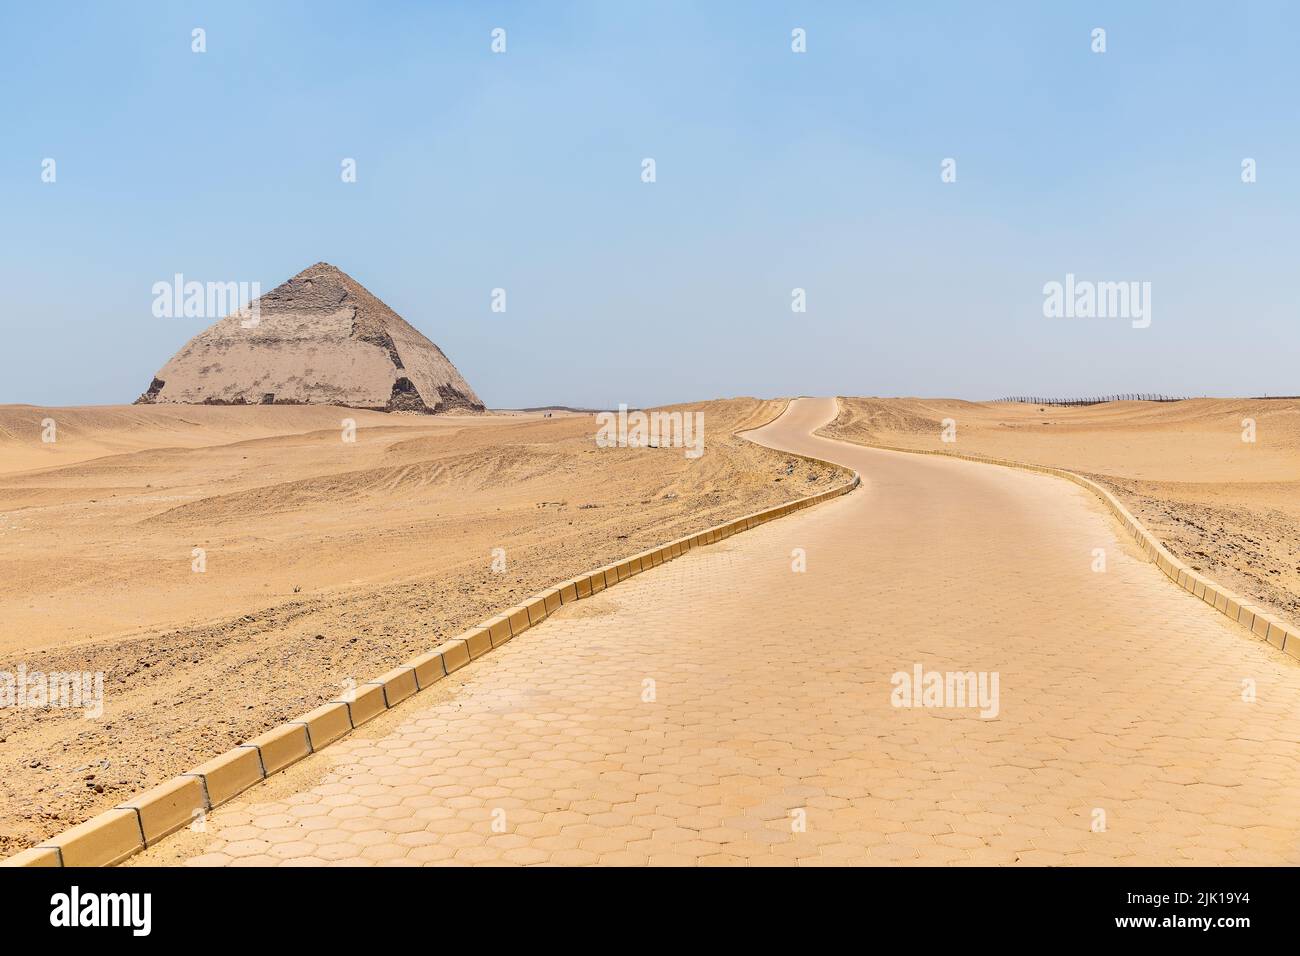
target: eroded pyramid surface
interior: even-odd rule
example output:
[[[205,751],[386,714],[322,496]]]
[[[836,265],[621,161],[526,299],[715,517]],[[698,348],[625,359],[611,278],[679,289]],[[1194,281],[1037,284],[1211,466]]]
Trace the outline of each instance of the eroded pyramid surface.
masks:
[[[226,404],[328,404],[368,409],[424,413],[484,410],[482,401],[440,349],[352,278],[328,263],[317,263],[260,298],[258,323],[251,325],[246,316],[232,313],[190,340],[159,372],[137,403]]]

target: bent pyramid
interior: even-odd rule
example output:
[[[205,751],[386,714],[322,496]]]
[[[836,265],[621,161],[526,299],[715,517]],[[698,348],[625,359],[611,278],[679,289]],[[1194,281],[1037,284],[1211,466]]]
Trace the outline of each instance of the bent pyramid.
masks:
[[[189,341],[157,374],[149,388],[135,403],[230,404],[326,404],[376,410],[427,413],[484,410],[483,403],[439,348],[348,275],[326,263],[315,264],[259,298],[260,321],[249,327],[247,312],[226,316]]]

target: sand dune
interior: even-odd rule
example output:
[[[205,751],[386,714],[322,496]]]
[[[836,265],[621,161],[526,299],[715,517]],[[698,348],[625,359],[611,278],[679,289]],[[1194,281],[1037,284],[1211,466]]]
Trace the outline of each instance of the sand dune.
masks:
[[[0,617],[0,668],[105,672],[105,716],[95,721],[70,711],[15,709],[0,730],[0,854],[15,851],[334,696],[346,679],[365,680],[552,583],[680,534],[830,485],[837,475],[732,436],[732,431],[774,418],[785,402],[737,399],[687,406],[706,412],[706,454],[693,462],[678,449],[597,448],[592,415],[402,416],[316,406],[144,406],[57,409],[0,407]],[[348,416],[359,423],[356,443],[341,441],[340,420]],[[58,442],[41,444],[41,420],[56,419]],[[506,549],[507,572],[491,572],[492,548]],[[195,547],[206,549],[206,572],[191,570]]]
[[[0,475],[73,463],[111,455],[158,449],[213,447],[266,438],[327,429],[337,436],[341,418],[351,417],[362,427],[428,425],[428,419],[324,406],[268,406],[251,415],[247,409],[212,406],[95,406],[51,408],[22,405],[0,406]],[[43,420],[54,419],[56,442],[42,443]],[[461,420],[443,416],[437,422],[445,424]]]

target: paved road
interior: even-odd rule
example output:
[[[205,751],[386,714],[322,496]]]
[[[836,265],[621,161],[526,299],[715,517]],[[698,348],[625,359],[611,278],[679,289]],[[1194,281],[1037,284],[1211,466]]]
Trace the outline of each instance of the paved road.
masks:
[[[567,609],[370,726],[211,814],[206,834],[183,832],[136,859],[141,863],[238,864],[1265,864],[1300,863],[1300,667],[1175,587],[1137,553],[1094,497],[1064,481],[992,466],[872,450],[810,436],[835,411],[832,400],[804,400],[753,437],[769,445],[837,460],[862,472],[864,486],[847,496],[705,548]],[[923,672],[985,675],[983,710],[951,693],[897,700],[918,666]],[[1105,550],[1106,571],[1093,571],[1097,548]],[[807,570],[791,570],[801,548]]]

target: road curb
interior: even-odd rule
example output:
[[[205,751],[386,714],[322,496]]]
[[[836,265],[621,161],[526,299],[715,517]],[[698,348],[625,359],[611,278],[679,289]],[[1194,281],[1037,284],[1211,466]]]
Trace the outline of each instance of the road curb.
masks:
[[[356,728],[419,693],[447,675],[537,625],[562,606],[582,600],[663,563],[745,530],[848,493],[859,486],[861,479],[855,471],[847,482],[820,493],[731,520],[555,585],[347,693],[343,697],[289,721],[64,832],[0,862],[0,867],[111,866],[121,862],[269,777],[348,734]],[[780,452],[843,472],[843,466],[810,456]]]
[[[1196,571],[1175,556],[1109,491],[1094,481],[1069,470],[1019,461],[933,449],[915,449],[862,441],[823,433],[820,437],[849,442],[864,447],[894,452],[942,457],[1007,467],[1049,475],[1070,481],[1092,492],[1103,501],[1151,561],[1173,582],[1258,637],[1300,661],[1300,627],[1277,617],[1254,605],[1250,601]]]

